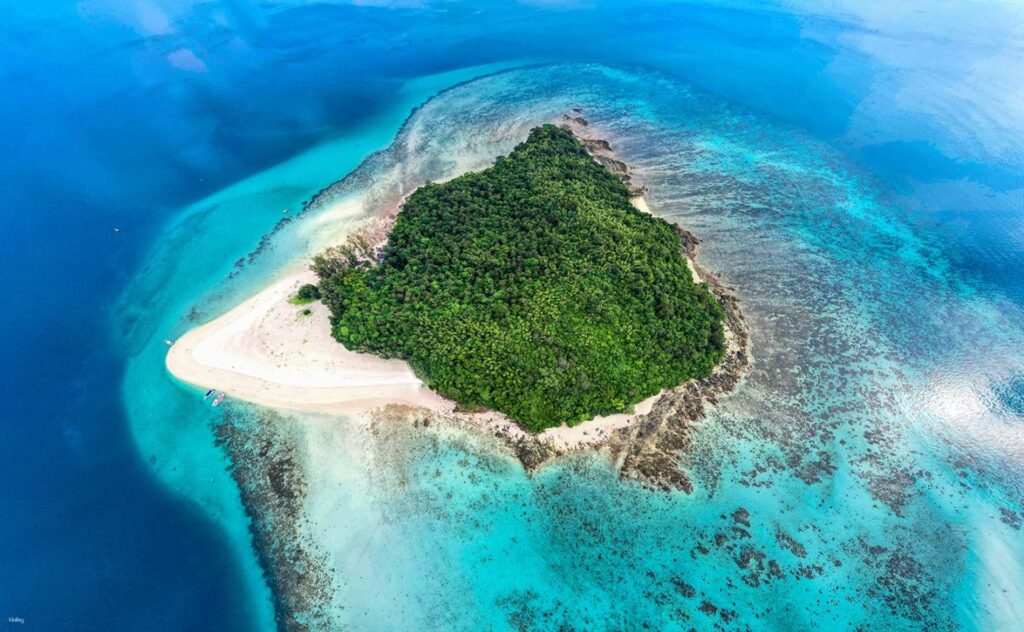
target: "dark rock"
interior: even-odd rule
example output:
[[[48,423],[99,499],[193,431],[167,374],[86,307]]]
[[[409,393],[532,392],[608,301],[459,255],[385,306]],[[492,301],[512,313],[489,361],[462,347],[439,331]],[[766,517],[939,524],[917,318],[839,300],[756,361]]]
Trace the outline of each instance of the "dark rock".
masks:
[[[734,522],[741,524],[749,528],[751,526],[749,519],[749,513],[746,509],[741,507],[734,511],[732,515]]]
[[[669,580],[675,587],[679,594],[687,598],[692,598],[696,595],[696,591],[694,587],[677,577],[673,577]]]
[[[1022,525],[1022,520],[1020,515],[1010,509],[1004,508],[1000,508],[1000,519],[1006,524],[1016,530],[1020,530]]]
[[[778,530],[776,533],[776,542],[798,557],[802,558],[806,556],[806,550],[804,546],[798,542],[791,536],[782,530]]]

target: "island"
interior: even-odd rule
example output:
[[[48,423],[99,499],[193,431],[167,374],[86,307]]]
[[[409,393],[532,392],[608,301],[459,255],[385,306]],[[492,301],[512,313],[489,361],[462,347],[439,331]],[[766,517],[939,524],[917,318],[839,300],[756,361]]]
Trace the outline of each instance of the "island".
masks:
[[[275,410],[342,415],[375,430],[406,424],[427,433],[454,426],[495,438],[530,472],[573,450],[604,449],[621,476],[664,489],[690,489],[690,482],[677,461],[690,450],[692,433],[706,406],[734,389],[749,368],[748,331],[734,292],[697,261],[698,237],[681,226],[664,221],[648,207],[647,192],[598,127],[574,110],[572,116],[536,129],[522,128],[522,144],[472,173],[455,173],[443,183],[427,183],[384,205],[371,194],[329,201],[336,216],[367,218],[339,238],[340,245],[319,253],[227,312],[186,332],[167,350],[167,371],[202,393],[211,388],[223,392],[229,418],[235,403],[251,403]],[[229,447],[232,423],[218,428]]]
[[[707,377],[725,352],[724,312],[706,284],[693,281],[679,232],[665,220],[635,208],[624,180],[596,161],[570,130],[547,124],[533,129],[526,140],[488,169],[417,189],[405,202],[384,245],[375,247],[360,235],[316,257],[312,267],[319,278],[318,288],[303,286],[300,298],[319,297],[331,312],[331,335],[349,350],[405,360],[429,388],[459,403],[459,410],[495,409],[535,432],[562,425],[572,426],[595,417],[628,412],[639,402],[693,378]]]
[[[337,239],[345,242],[284,271],[267,287],[209,322],[198,323],[169,346],[165,367],[201,398],[208,388],[228,394],[212,429],[230,459],[261,559],[272,582],[281,627],[309,630],[313,621],[329,621],[333,577],[317,538],[309,533],[311,503],[334,489],[317,488],[323,467],[334,467],[333,446],[357,440],[377,459],[409,459],[408,447],[467,441],[494,449],[497,462],[513,458],[531,475],[558,457],[577,451],[598,451],[619,478],[671,493],[694,490],[685,464],[704,458],[698,431],[706,407],[734,390],[750,367],[749,335],[736,293],[697,261],[698,236],[655,215],[660,205],[614,151],[603,130],[576,111],[558,124],[520,130],[524,142],[473,173],[454,173],[443,183],[428,183],[384,203],[374,195],[314,198],[315,206],[331,203],[335,216],[367,218]]]

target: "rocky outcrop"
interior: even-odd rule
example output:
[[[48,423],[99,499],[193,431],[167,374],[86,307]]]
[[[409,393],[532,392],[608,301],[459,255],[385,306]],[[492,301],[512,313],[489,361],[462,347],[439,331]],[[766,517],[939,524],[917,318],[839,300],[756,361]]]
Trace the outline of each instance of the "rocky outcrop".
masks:
[[[646,188],[635,184],[626,163],[616,158],[610,144],[607,140],[583,137],[581,127],[589,127],[589,122],[581,117],[572,117],[568,115],[563,115],[563,120],[568,122],[561,125],[562,128],[572,132],[596,161],[618,176],[630,190],[631,196],[636,197],[645,194]]]

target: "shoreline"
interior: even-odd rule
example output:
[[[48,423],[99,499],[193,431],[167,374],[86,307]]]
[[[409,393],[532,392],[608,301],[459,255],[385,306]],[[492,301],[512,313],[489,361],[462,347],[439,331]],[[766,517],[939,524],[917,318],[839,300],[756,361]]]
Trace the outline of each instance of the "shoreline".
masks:
[[[320,301],[298,306],[288,302],[302,284],[317,280],[309,270],[279,280],[212,321],[189,330],[170,347],[165,362],[167,370],[179,380],[202,389],[214,388],[235,399],[271,408],[364,416],[375,422],[443,420],[488,431],[512,451],[527,470],[534,470],[553,458],[578,450],[609,448],[614,461],[621,462],[621,475],[663,488],[688,489],[689,483],[676,467],[675,451],[686,446],[688,433],[682,430],[703,416],[703,405],[737,386],[748,364],[747,333],[735,294],[696,262],[698,238],[676,224],[694,282],[706,282],[725,311],[726,353],[708,377],[686,382],[637,403],[633,411],[594,418],[571,427],[563,425],[535,434],[498,412],[458,413],[455,402],[429,390],[404,361],[349,351],[330,336],[329,311]],[[595,160],[619,176],[632,192],[631,203],[641,212],[650,213],[644,187],[634,184],[628,166],[616,158],[608,141],[586,138],[582,132],[590,124],[580,116],[565,117],[562,124],[579,138]],[[388,207],[359,232],[376,248],[384,243],[405,198]]]

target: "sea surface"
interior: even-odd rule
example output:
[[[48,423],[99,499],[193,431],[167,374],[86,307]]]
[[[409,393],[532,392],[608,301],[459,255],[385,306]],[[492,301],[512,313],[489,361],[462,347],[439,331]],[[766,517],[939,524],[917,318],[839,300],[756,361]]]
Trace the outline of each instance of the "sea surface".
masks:
[[[213,439],[221,415],[164,371],[165,342],[232,306],[359,222],[343,202],[388,195],[489,163],[535,126],[578,106],[648,186],[651,209],[701,236],[700,261],[738,291],[751,331],[753,370],[738,390],[710,408],[681,464],[694,481],[693,493],[663,493],[620,482],[603,455],[578,455],[529,476],[494,444],[450,429],[367,438],[353,421],[289,415],[283,423],[308,443],[303,463],[311,482],[309,539],[334,563],[331,623],[363,629],[709,628],[742,629],[1018,629],[1024,618],[1024,81],[1024,11],[1012,4],[747,3],[508,2],[308,4],[86,1],[0,5],[0,168],[2,291],[9,304],[0,314],[0,623],[13,628],[93,630],[274,629],[274,604],[226,453]],[[305,209],[318,190],[342,182]]]

